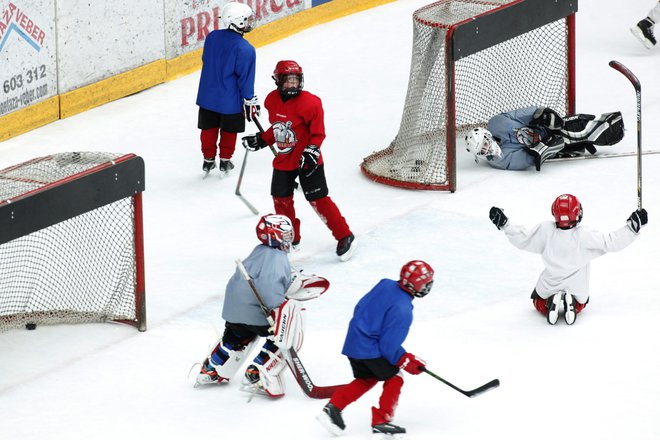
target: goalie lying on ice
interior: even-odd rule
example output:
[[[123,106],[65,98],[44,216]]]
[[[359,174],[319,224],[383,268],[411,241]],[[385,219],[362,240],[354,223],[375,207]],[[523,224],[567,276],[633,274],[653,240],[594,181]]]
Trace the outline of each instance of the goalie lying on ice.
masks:
[[[543,162],[549,158],[584,154],[585,150],[592,154],[596,153],[596,146],[616,144],[624,137],[623,119],[620,112],[605,113],[597,117],[593,115],[579,114],[564,118],[552,109],[545,107],[527,107],[496,115],[490,119],[487,128],[476,128],[467,133],[465,138],[467,150],[475,155],[476,163],[480,157],[484,157],[489,165],[498,169],[523,170],[533,166],[539,171]]]
[[[302,302],[319,296],[327,290],[329,283],[325,278],[293,272],[287,256],[293,237],[293,226],[286,216],[268,214],[259,219],[256,231],[261,242],[243,262],[246,269],[264,304],[270,311],[275,324],[271,326],[265,316],[259,301],[237,268],[226,287],[222,316],[225,321],[225,328],[222,338],[216,342],[213,349],[204,361],[196,380],[196,385],[219,383],[230,380],[242,365],[262,336],[266,339],[260,351],[245,371],[243,383],[245,389],[275,397],[284,395],[285,390],[280,376],[285,367],[282,351],[292,347],[299,350],[303,340],[304,320]]]

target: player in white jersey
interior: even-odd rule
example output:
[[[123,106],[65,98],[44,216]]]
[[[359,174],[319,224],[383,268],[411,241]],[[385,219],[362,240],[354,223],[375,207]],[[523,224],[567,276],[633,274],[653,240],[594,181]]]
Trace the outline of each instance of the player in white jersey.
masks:
[[[573,194],[563,194],[556,198],[551,209],[555,221],[542,222],[530,229],[511,223],[500,208],[492,207],[489,214],[491,220],[499,229],[503,230],[510,242],[519,249],[541,254],[545,269],[540,275],[531,297],[535,308],[546,317],[548,323],[553,325],[557,322],[560,311],[559,307],[563,301],[565,323],[571,326],[574,322],[577,314],[581,312],[589,301],[589,284],[590,260],[609,252],[622,250],[634,241],[643,225],[647,224],[648,218],[646,209],[636,210],[628,217],[626,225],[610,233],[603,233],[579,224],[583,213],[581,202]]]

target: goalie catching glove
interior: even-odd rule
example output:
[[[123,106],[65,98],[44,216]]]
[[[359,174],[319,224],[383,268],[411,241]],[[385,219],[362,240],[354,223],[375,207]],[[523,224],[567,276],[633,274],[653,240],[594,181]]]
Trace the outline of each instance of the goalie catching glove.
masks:
[[[421,374],[425,368],[426,362],[418,358],[414,355],[410,353],[405,353],[400,359],[397,364],[397,367],[404,370],[410,374],[415,375]]]
[[[299,168],[301,173],[305,172],[304,173],[306,177],[310,177],[315,171],[318,167],[320,156],[320,151],[318,146],[310,144],[303,151],[300,160]]]
[[[242,143],[245,148],[250,151],[257,151],[267,146],[266,142],[262,139],[260,134],[256,134],[254,135],[246,136],[242,138]]]
[[[256,117],[260,116],[260,110],[261,108],[256,94],[253,98],[249,99],[244,99],[244,110],[245,116],[248,122],[250,122]]]

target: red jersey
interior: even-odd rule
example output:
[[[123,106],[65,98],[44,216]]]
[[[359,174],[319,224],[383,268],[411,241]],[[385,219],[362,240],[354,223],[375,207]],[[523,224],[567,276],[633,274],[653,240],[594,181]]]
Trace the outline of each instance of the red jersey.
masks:
[[[278,170],[287,171],[298,169],[300,162],[300,158],[305,147],[311,144],[320,147],[325,138],[324,115],[321,99],[315,95],[303,90],[299,95],[286,101],[282,100],[278,90],[274,90],[265,98],[264,105],[269,113],[270,128],[263,133],[262,138],[268,145],[274,145],[278,154],[273,161],[273,167]],[[324,162],[321,154],[318,161],[319,165]]]

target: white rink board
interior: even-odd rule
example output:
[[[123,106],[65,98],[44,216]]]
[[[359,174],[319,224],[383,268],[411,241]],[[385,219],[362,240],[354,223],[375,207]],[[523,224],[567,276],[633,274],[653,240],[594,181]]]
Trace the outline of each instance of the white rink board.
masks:
[[[229,1],[225,0],[164,0],[165,16],[165,30],[166,58],[171,59],[191,51],[202,48],[206,36],[211,31],[225,27],[219,17],[222,7]],[[255,14],[255,27],[262,25],[309,8],[311,2],[307,0],[245,0],[241,2],[250,6]]]
[[[55,0],[0,0],[0,117],[59,94],[57,88],[55,21]]]
[[[85,86],[163,58],[165,54],[163,34],[164,30],[163,0],[68,0],[57,2],[57,46],[59,66],[59,92],[64,93]]]

